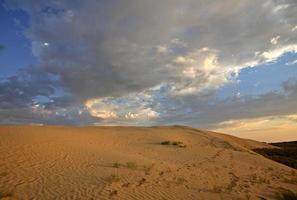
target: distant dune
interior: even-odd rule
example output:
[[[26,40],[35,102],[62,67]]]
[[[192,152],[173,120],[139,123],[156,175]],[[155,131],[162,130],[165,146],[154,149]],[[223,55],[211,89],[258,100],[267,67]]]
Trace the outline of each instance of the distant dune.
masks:
[[[268,144],[242,139],[227,135],[180,126],[164,127],[62,127],[40,126],[0,126],[0,199],[39,199],[43,200],[64,199],[70,199],[103,200],[108,199],[131,200],[169,200],[174,199],[178,200],[233,199],[275,199],[278,192],[286,190],[297,191],[297,170],[268,159],[250,150],[256,148],[276,148]]]

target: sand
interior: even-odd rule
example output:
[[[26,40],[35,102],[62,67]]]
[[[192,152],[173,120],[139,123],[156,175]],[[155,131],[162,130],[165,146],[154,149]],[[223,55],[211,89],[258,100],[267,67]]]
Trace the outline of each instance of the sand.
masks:
[[[293,191],[297,191],[297,171],[288,167],[265,158],[251,151],[251,149],[265,147],[270,149],[270,145],[250,140],[242,139],[222,134],[180,126],[143,128],[129,127],[62,127],[40,126],[0,126],[0,198],[5,199],[40,199],[44,200],[63,199],[93,199],[150,200],[167,200],[176,199],[180,200],[219,199],[257,199],[261,197],[274,200],[275,194],[283,188]],[[160,142],[167,141],[181,141],[187,147],[180,147],[176,145],[161,145]]]

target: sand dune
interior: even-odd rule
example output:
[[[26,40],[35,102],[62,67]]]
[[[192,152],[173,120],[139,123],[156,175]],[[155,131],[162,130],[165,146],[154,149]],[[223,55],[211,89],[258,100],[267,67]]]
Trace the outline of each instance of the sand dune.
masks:
[[[227,135],[178,126],[166,127],[137,128],[133,127],[86,127],[80,128],[68,127],[32,126],[0,126],[0,195],[5,199],[40,199],[44,200],[61,199],[113,199],[130,200],[137,199],[144,200],[175,199],[184,200],[191,199],[195,200],[204,199],[260,199],[258,198],[274,199],[275,193],[283,188],[293,191],[297,191],[297,171],[288,167],[265,158],[251,151],[254,148],[269,148],[269,145],[255,141],[242,139]],[[181,141],[187,147],[180,147],[176,145],[161,145],[161,141]]]

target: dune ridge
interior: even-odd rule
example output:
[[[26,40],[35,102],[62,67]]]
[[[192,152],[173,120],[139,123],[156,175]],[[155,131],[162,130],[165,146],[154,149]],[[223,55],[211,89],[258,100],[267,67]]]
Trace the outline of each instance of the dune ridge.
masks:
[[[7,126],[0,126],[0,200],[2,195],[2,199],[85,199],[89,200],[100,199],[123,199],[127,200],[140,199],[169,199],[194,199],[275,199],[275,194],[283,189],[297,191],[297,171],[286,166],[265,158],[255,153],[250,149],[259,148],[276,148],[268,144],[218,133],[181,126],[153,127],[69,127],[37,126]],[[182,148],[172,145],[161,145],[161,141],[180,141],[186,146]]]

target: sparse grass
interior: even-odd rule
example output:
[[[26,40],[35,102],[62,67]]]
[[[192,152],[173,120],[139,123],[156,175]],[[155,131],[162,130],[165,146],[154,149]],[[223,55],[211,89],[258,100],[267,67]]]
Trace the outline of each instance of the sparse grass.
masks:
[[[162,140],[161,145],[170,145],[172,143],[169,141],[163,141]]]
[[[271,167],[266,168],[269,170],[267,171],[273,171],[273,168]]]
[[[8,197],[12,197],[12,194],[7,192],[0,192],[0,199]]]
[[[270,180],[266,178],[261,177],[259,180],[261,183],[270,184]]]
[[[170,145],[177,146],[183,148],[187,147],[186,146],[183,142],[179,141],[163,141],[159,144],[164,145]]]
[[[212,190],[214,193],[221,193],[223,189],[222,187],[218,186],[214,186]]]
[[[258,176],[256,174],[252,174],[250,178],[251,182],[256,183],[257,183],[264,184],[262,183],[266,184],[270,184],[270,180],[264,177]]]
[[[277,199],[280,200],[297,200],[297,194],[289,190],[286,190],[282,191],[283,192],[277,194]]]
[[[150,173],[150,172],[154,166],[154,164],[149,165],[143,166],[143,168],[145,172],[146,175],[149,175]]]
[[[184,144],[180,141],[173,141],[172,144],[173,145],[177,146],[181,144]]]
[[[182,184],[188,181],[184,178],[180,177],[179,177],[176,179],[177,183],[178,184]]]
[[[120,177],[117,175],[113,174],[105,178],[105,181],[110,184],[116,182],[120,181]]]
[[[115,163],[114,162],[112,166],[115,168],[118,168],[122,165],[120,163],[116,162]]]
[[[135,162],[127,162],[125,166],[130,169],[137,169],[137,163]]]
[[[284,182],[291,184],[297,184],[297,177],[283,177]]]
[[[116,168],[126,168],[136,170],[136,169],[139,170],[143,170],[147,175],[151,171],[154,166],[154,164],[146,165],[138,165],[136,162],[132,161],[128,161],[130,162],[123,163],[115,162],[111,164],[111,167]]]
[[[246,199],[248,200],[251,199],[251,195],[247,193],[246,195]]]

